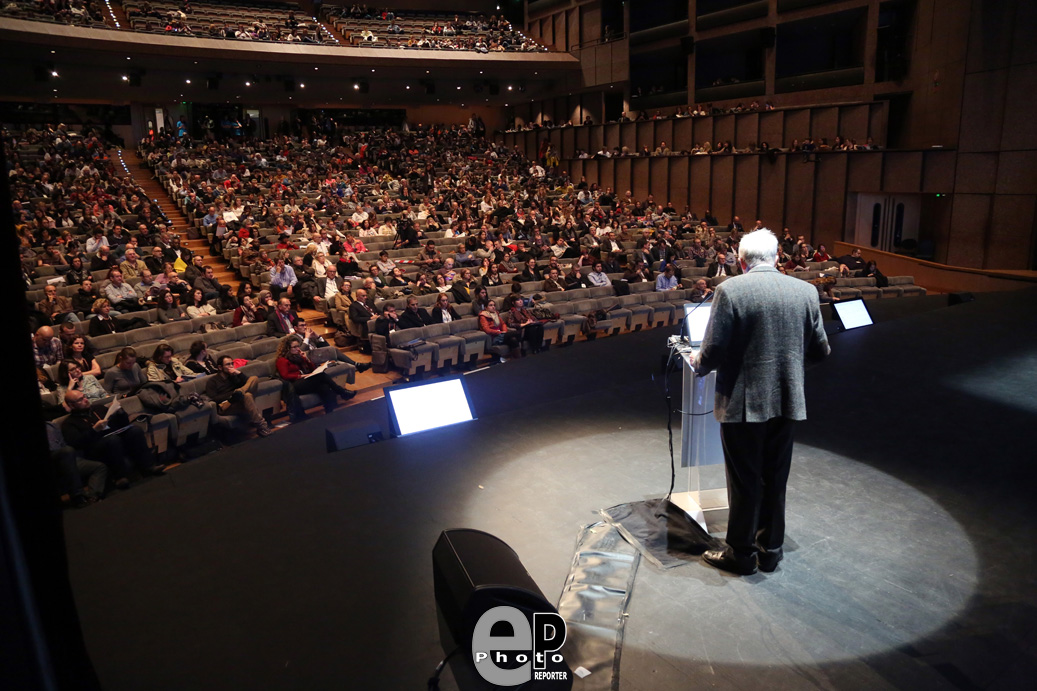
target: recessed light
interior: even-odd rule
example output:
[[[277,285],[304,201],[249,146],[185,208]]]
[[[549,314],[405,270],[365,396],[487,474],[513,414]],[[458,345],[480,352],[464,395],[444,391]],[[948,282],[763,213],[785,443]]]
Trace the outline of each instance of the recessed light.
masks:
[[[360,89],[360,85],[358,83],[354,83],[353,86],[354,90],[358,90]]]
[[[190,85],[192,83],[190,79],[186,79],[185,82],[186,84]]]
[[[250,81],[246,81],[245,84],[246,87],[250,87],[252,85]]]
[[[461,86],[457,86],[456,88],[457,90],[461,90]]]
[[[305,88],[305,84],[304,83],[300,83],[300,88]]]
[[[121,79],[122,81],[127,82],[129,81],[129,77],[126,75],[122,75]]]
[[[56,70],[52,70],[50,73],[52,77],[58,77],[59,75],[59,74]]]
[[[513,90],[513,86],[509,85],[507,88],[508,91],[512,91]]]
[[[407,85],[406,88],[408,90],[411,88],[410,85]]]

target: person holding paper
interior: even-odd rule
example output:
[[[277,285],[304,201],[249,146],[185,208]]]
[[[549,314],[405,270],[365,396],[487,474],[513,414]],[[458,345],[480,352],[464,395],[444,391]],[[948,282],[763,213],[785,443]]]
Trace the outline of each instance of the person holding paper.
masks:
[[[823,326],[815,288],[807,282],[783,275],[776,269],[778,239],[766,228],[745,235],[739,247],[739,262],[744,275],[736,275],[714,288],[711,318],[693,366],[698,377],[717,370],[714,413],[721,426],[730,505],[726,549],[705,551],[703,560],[718,568],[741,575],[774,570],[782,559],[785,524],[785,492],[792,457],[794,421],[806,419],[804,388],[804,359],[822,359],[831,352]]]
[[[336,395],[348,400],[355,396],[355,392],[346,389],[334,381],[328,370],[329,361],[316,366],[303,354],[302,339],[294,334],[283,339],[277,350],[276,368],[279,376],[285,384],[286,403],[291,421],[295,422],[307,419],[299,397],[309,393],[320,394],[326,413],[332,412],[337,404]]]
[[[130,483],[130,477],[135,471],[146,475],[163,475],[165,466],[155,463],[155,458],[148,446],[144,431],[131,423],[116,401],[109,407],[108,414],[102,418],[98,410],[92,409],[90,401],[82,391],[70,389],[65,394],[64,401],[70,412],[61,426],[61,431],[68,445],[73,447],[85,457],[106,464],[118,488],[127,488]]]

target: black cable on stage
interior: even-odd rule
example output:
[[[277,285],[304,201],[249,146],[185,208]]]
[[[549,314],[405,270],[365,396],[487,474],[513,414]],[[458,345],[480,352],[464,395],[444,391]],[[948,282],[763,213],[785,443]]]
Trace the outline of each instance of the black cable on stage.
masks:
[[[462,650],[463,646],[458,645],[437,665],[433,675],[427,680],[427,691],[439,691],[439,678],[448,661],[456,654]]]

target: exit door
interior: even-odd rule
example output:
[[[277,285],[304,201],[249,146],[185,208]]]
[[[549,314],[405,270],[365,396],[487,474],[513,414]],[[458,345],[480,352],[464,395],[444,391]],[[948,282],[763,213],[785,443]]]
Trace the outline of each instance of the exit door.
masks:
[[[921,195],[901,195],[859,194],[858,199],[855,244],[882,251],[893,252],[907,240],[917,241],[921,204]]]

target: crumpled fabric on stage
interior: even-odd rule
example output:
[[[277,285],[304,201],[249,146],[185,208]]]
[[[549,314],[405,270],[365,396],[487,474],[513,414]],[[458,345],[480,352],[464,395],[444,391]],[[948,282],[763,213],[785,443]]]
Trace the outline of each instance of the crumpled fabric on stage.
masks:
[[[573,689],[580,691],[610,691],[619,688],[619,666],[627,608],[639,560],[638,551],[620,535],[616,529],[604,521],[583,527],[579,536],[571,569],[558,602],[558,612],[566,622],[567,636],[562,652],[574,675]],[[591,673],[582,677],[577,670],[581,667]]]
[[[651,562],[661,568],[670,569],[695,560],[706,550],[723,548],[723,543],[710,535],[681,509],[664,498],[617,505],[599,512],[608,523],[612,525]]]

